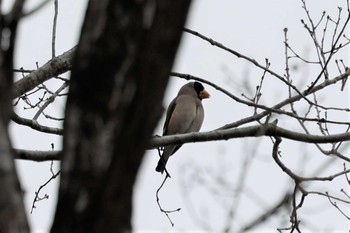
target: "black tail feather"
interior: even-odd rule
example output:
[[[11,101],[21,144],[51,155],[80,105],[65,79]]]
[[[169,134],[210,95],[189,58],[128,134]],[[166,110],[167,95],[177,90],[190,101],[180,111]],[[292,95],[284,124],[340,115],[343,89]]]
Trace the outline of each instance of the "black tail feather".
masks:
[[[161,157],[158,162],[156,169],[155,169],[156,171],[161,173],[162,175],[165,169],[166,163],[167,161],[165,160]]]

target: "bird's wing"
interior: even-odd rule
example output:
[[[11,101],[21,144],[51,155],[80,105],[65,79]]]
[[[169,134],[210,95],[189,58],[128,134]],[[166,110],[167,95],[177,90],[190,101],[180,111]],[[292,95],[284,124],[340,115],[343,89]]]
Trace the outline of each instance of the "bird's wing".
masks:
[[[174,98],[169,105],[166,113],[166,117],[165,122],[163,128],[163,136],[168,134],[167,131],[170,119],[176,106],[176,99],[178,98]]]
[[[202,101],[197,101],[196,104],[196,114],[195,119],[194,119],[190,128],[188,131],[189,132],[198,132],[200,129],[202,125],[204,118],[204,111],[203,106],[201,102]]]
[[[167,135],[186,133],[191,132],[198,128],[197,126],[202,124],[203,118],[197,116],[197,109],[203,109],[202,105],[200,100],[188,95],[179,95],[176,99],[174,108],[170,117],[169,116],[169,121],[166,129]]]

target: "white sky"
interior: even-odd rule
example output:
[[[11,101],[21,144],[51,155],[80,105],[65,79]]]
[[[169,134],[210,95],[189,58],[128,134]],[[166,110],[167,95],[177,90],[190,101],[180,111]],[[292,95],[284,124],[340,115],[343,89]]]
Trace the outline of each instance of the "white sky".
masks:
[[[272,162],[271,153],[272,144],[268,138],[231,140],[226,142],[197,143],[183,146],[169,161],[168,169],[172,176],[161,192],[161,202],[165,209],[183,208],[180,212],[170,215],[176,227],[171,227],[164,214],[160,213],[155,198],[155,192],[164,177],[154,171],[158,159],[156,151],[149,151],[146,155],[139,174],[139,178],[135,188],[133,226],[140,232],[153,230],[182,232],[199,231],[205,225],[213,231],[221,231],[227,224],[227,214],[231,206],[238,200],[238,209],[233,230],[240,226],[269,207],[292,184],[287,176]],[[282,74],[285,68],[284,59],[283,28],[288,27],[289,41],[295,50],[310,59],[314,58],[311,40],[299,21],[306,18],[300,1],[292,0],[279,1],[275,0],[230,0],[211,1],[207,0],[194,0],[186,27],[208,36],[241,53],[255,59],[263,65],[266,57],[271,63],[271,69]],[[208,80],[224,87],[237,96],[252,94],[245,88],[247,84],[252,91],[259,82],[263,72],[252,65],[225,52],[193,36],[185,34],[177,57],[177,61],[173,71],[191,74]],[[34,70],[36,61],[41,66],[51,58],[51,36],[54,5],[50,3],[40,12],[24,20],[21,24],[19,30],[16,55],[16,66]],[[211,99],[203,101],[206,117],[201,131],[210,130],[251,115],[253,110],[240,105],[210,87],[206,86],[211,95]],[[78,39],[86,1],[82,0],[60,0],[57,33],[56,54],[61,54],[75,45]],[[323,198],[309,199],[300,215],[306,218],[306,229],[313,231],[326,228],[345,231],[349,229],[348,221]],[[311,146],[305,146],[295,143],[282,143],[281,149],[286,163],[296,170],[309,174],[325,159]],[[50,163],[21,162],[17,163],[25,194],[26,206],[29,214],[35,190],[50,177]],[[50,150],[50,144],[55,142],[55,149],[61,149],[61,139],[56,136],[31,132],[28,128],[11,125],[11,132],[15,148],[45,150]],[[56,202],[57,181],[53,183],[42,192],[49,194],[50,198],[37,204],[37,208],[29,218],[33,232],[47,232],[50,227]],[[267,76],[263,92],[262,103],[271,106],[285,98],[288,90],[272,77]],[[345,12],[345,1],[333,0],[319,0],[308,3],[312,16],[319,18],[323,10],[335,18],[337,13],[337,6],[342,5]],[[294,65],[300,68],[293,73],[294,85],[304,86],[314,78],[315,68],[308,68],[295,61]],[[233,200],[241,172],[242,162],[247,158],[248,164],[245,189],[246,194]],[[172,78],[164,103],[165,108],[186,81]],[[256,230],[273,230],[277,227],[288,226],[289,213],[285,213],[285,223],[276,218]],[[345,184],[336,182],[313,185],[313,187],[336,192]],[[339,86],[332,94],[332,98],[323,97],[323,103],[334,104],[333,99],[340,98],[336,103],[344,107],[349,100],[336,96]],[[278,124],[283,127],[289,127],[296,123],[282,118]],[[63,111],[64,106],[61,102],[53,105],[54,111]],[[27,3],[28,10],[40,0],[32,0]],[[228,188],[223,188],[217,183],[218,179],[228,184]],[[342,170],[336,163],[334,170],[327,170],[323,173]],[[155,133],[161,134],[162,119]],[[348,116],[335,116],[335,120],[344,120]],[[32,113],[25,111],[22,115],[30,117]],[[348,60],[348,54],[344,53],[342,58]],[[59,163],[55,162],[55,168],[58,169]],[[254,145],[261,145],[254,151]]]

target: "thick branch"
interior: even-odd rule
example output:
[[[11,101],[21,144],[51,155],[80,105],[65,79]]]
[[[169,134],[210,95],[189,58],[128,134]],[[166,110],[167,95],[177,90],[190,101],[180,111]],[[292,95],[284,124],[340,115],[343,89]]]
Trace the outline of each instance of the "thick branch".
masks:
[[[310,143],[331,143],[350,140],[350,133],[343,133],[331,135],[330,136],[305,134],[296,132],[279,127],[271,123],[272,124],[259,125],[239,128],[216,130],[206,132],[192,133],[174,135],[158,137],[153,137],[148,145],[148,149],[153,149],[155,148],[173,144],[182,144],[194,142],[202,142],[223,140],[227,140],[237,138],[251,137],[270,136],[280,137],[296,141]],[[46,156],[48,160],[59,160],[60,152],[45,151],[35,152],[21,151],[22,155],[15,157],[19,159],[31,159],[32,155],[34,161],[44,161]],[[35,158],[37,152],[39,158]]]
[[[59,128],[50,127],[41,125],[35,120],[34,120],[23,118],[14,113],[13,112],[12,120],[18,124],[27,126],[31,128],[40,132],[48,133],[52,134],[63,135],[63,129]]]
[[[16,150],[15,151],[15,159],[29,160],[39,162],[45,161],[60,160],[61,158],[61,151],[40,151],[26,150],[18,149]]]
[[[72,66],[72,61],[76,48],[77,47],[73,47],[73,48],[64,53],[63,54],[52,59],[45,64],[39,68],[18,81],[14,83],[13,98],[17,98],[22,95],[33,89],[40,84],[54,77],[66,72],[70,70]]]
[[[167,145],[174,144],[181,144],[191,142],[202,142],[207,141],[226,140],[236,138],[248,137],[267,136],[276,136],[301,142],[312,143],[330,143],[350,140],[350,133],[346,133],[336,134],[328,136],[314,135],[305,134],[296,132],[281,128],[273,124],[264,124],[266,125],[261,125],[238,128],[220,130],[216,130],[207,132],[195,133],[191,133],[179,135],[173,135],[169,136],[157,137],[153,138],[150,143],[149,148],[154,148]]]

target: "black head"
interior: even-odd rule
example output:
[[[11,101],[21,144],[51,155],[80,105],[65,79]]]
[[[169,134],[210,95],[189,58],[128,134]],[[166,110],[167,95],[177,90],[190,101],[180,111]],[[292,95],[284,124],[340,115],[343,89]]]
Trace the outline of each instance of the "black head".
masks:
[[[181,87],[179,91],[177,96],[184,95],[190,95],[194,97],[198,97],[200,100],[211,97],[210,96],[209,93],[205,90],[202,84],[198,82],[190,82],[185,85]]]
[[[195,83],[194,81],[194,88],[198,96],[200,95],[198,94],[202,93],[200,92],[204,90],[204,86],[200,83],[196,81]]]
[[[193,85],[194,88],[196,92],[197,96],[200,100],[205,99],[210,97],[210,95],[204,88],[202,84],[198,82],[194,82]]]

